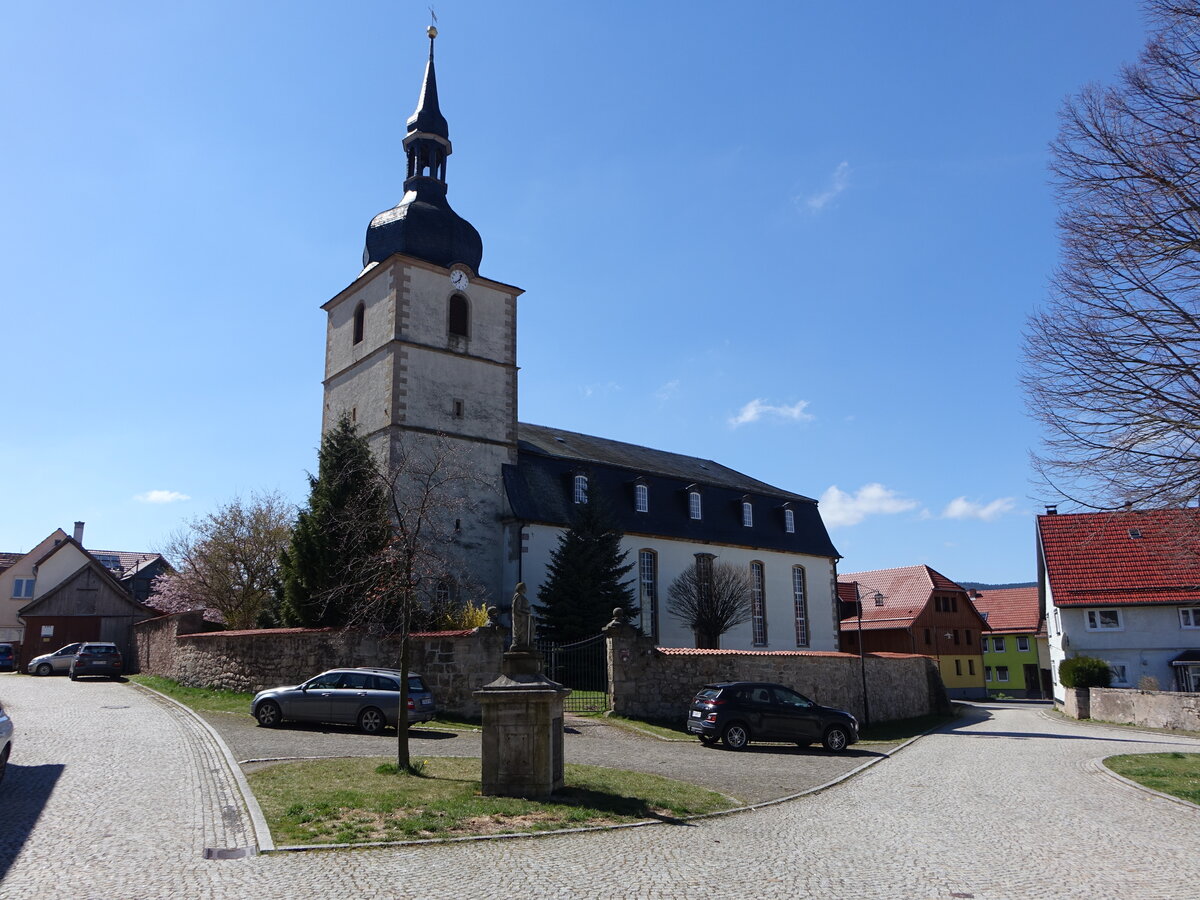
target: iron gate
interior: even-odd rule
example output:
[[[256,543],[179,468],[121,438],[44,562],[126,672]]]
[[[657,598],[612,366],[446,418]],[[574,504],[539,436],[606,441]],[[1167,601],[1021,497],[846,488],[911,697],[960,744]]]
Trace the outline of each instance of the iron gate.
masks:
[[[547,677],[571,689],[573,693],[564,700],[564,711],[577,713],[604,712],[611,708],[609,703],[605,636],[601,634],[572,643],[538,642],[538,651],[542,654],[544,671]]]

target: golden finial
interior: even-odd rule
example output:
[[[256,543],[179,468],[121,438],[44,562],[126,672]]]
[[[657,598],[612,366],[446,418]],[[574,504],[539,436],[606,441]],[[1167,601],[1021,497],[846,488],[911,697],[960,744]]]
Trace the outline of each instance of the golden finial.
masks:
[[[431,40],[437,37],[438,33],[437,28],[431,24],[427,29],[427,34]]]

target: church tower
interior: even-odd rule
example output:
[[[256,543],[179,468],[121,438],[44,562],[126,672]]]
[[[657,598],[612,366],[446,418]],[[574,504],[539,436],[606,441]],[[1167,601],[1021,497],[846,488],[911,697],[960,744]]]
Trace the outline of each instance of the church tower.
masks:
[[[481,276],[482,241],[476,229],[451,208],[447,199],[447,160],[452,151],[447,121],[440,110],[434,60],[435,28],[429,27],[430,53],[415,113],[406,120],[404,194],[398,205],[375,216],[368,225],[362,273],[322,307],[328,314],[322,431],[330,429],[345,412],[391,472],[403,471],[407,454],[442,455],[449,464],[472,473],[478,481],[470,489],[469,512],[447,512],[455,518],[454,550],[466,567],[465,577],[493,603],[505,596],[502,467],[517,461],[516,301],[522,290]]]

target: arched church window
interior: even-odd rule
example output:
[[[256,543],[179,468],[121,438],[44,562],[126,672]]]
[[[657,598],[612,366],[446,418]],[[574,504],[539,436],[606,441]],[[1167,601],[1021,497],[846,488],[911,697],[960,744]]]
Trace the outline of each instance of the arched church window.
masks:
[[[364,336],[365,314],[365,306],[361,301],[355,309],[353,325],[353,343],[357,344],[362,342]]]
[[[586,504],[588,501],[588,478],[584,475],[576,475],[574,478],[574,504]]]
[[[449,335],[467,338],[469,335],[469,323],[470,313],[467,298],[459,294],[455,294],[450,297],[448,324]]]

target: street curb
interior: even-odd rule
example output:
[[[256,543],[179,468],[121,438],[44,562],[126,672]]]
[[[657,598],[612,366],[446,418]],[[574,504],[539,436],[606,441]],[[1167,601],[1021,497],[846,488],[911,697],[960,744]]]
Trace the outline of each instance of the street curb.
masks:
[[[1130,779],[1117,773],[1106,766],[1104,761],[1124,754],[1114,754],[1107,757],[1094,758],[1086,763],[1086,768],[1095,774],[1103,775],[1115,780],[1146,794],[1154,796],[1191,809],[1200,813],[1200,805],[1176,796],[1155,790]]]
[[[206,732],[221,752],[227,767],[235,780],[242,797],[242,801],[250,818],[256,845],[256,852],[263,853],[276,851],[276,847],[261,809],[242,772],[241,767],[224,741],[216,730],[201,716],[195,710],[164,694],[137,682],[129,681],[128,683],[140,690],[148,692],[170,703],[194,719]]]

